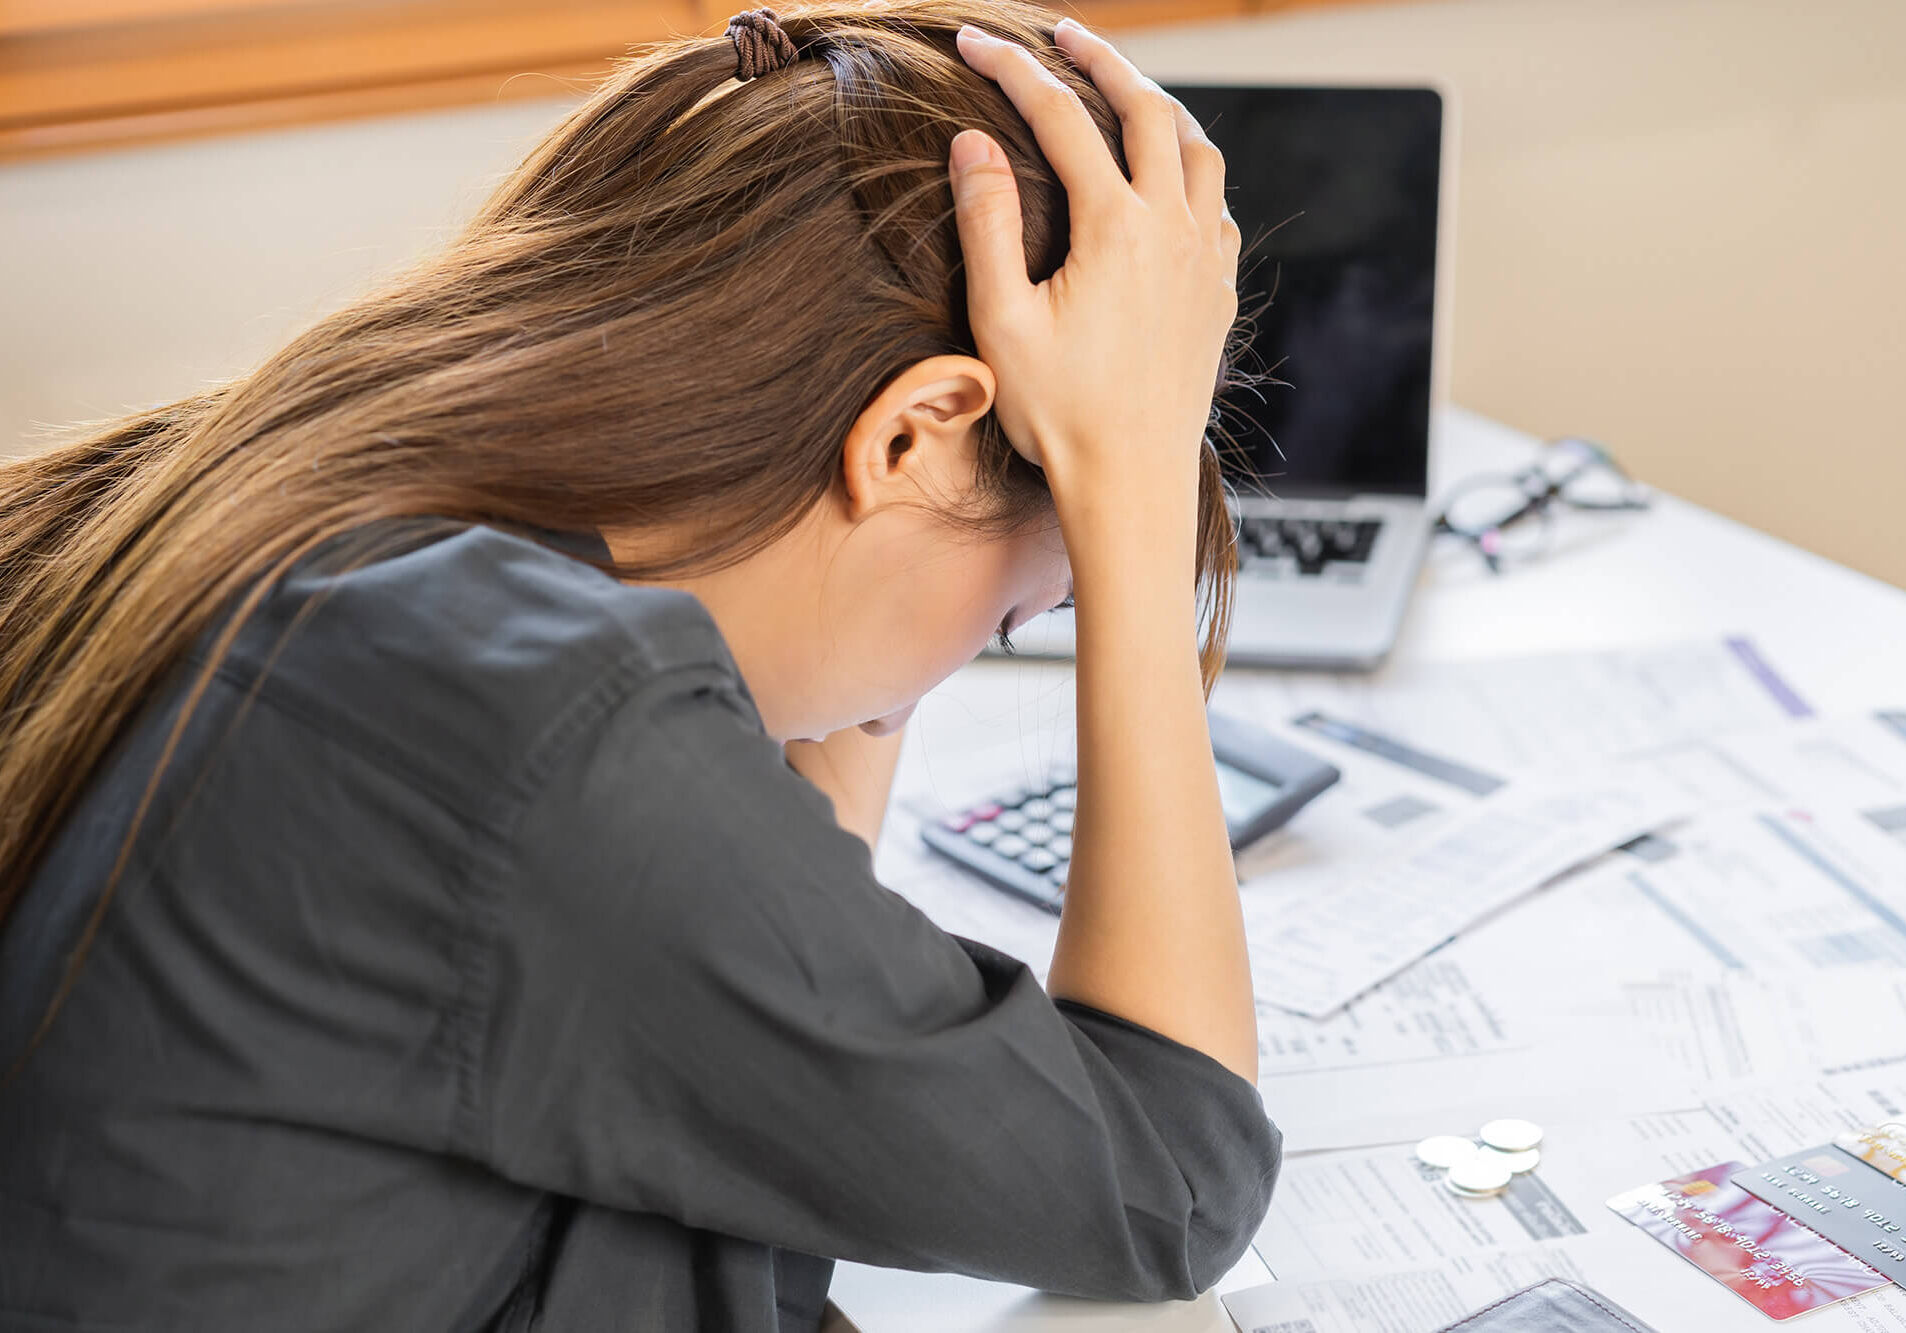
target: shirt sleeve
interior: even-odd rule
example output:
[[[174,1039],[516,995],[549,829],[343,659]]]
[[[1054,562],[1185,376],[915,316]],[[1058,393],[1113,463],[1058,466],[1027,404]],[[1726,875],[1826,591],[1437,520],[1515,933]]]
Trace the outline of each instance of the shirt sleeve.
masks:
[[[1052,1001],[1023,962],[945,932],[874,878],[866,844],[837,826],[827,797],[790,767],[734,681],[714,670],[674,669],[624,700],[566,749],[522,812],[514,864],[499,893],[474,1150],[494,1169],[524,1183],[806,1253],[892,1267],[961,1272],[1075,1295],[1116,1299],[1190,1298],[1215,1282],[1242,1254],[1268,1206],[1282,1145],[1254,1087],[1207,1055],[1143,1027],[1077,1003]]]

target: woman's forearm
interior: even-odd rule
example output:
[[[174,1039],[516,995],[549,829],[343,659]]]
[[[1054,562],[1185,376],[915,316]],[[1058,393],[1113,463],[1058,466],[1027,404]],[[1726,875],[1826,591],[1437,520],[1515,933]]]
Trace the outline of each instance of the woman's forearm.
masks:
[[[863,839],[872,850],[877,844],[904,735],[904,729],[880,736],[869,735],[858,727],[850,727],[830,734],[820,741],[790,741],[784,746],[790,765],[832,799],[839,825]]]
[[[1071,870],[1049,985],[1051,992],[1135,1021],[1209,1054],[1245,1079],[1255,1082],[1257,1059],[1255,1012],[1235,871],[1217,784],[1199,671],[1189,560],[1166,560],[1147,542],[1111,542],[1104,559],[1075,557],[1079,786]]]

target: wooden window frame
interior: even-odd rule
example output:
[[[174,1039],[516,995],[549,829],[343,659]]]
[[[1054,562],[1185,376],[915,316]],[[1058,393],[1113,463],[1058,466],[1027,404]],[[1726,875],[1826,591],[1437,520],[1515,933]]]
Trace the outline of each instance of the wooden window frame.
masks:
[[[546,96],[580,90],[607,72],[611,58],[633,46],[673,35],[718,33],[740,5],[729,0],[232,0],[0,0],[0,160],[349,117]],[[1082,0],[1060,6],[1095,27],[1110,30],[1208,18],[1238,17],[1350,0]]]

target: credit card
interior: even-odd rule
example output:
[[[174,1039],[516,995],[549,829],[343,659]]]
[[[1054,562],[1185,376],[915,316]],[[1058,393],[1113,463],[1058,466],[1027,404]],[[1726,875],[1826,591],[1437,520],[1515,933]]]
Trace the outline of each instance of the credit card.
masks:
[[[1822,1145],[1735,1172],[1731,1180],[1786,1215],[1819,1234],[1901,1287],[1906,1289],[1906,1186],[1833,1145]]]
[[[1892,1121],[1868,1129],[1842,1132],[1834,1137],[1834,1145],[1897,1182],[1906,1181],[1906,1122]]]
[[[1886,1278],[1734,1183],[1731,1177],[1751,1170],[1740,1162],[1729,1162],[1615,1195],[1607,1206],[1774,1320],[1784,1320],[1886,1285]]]

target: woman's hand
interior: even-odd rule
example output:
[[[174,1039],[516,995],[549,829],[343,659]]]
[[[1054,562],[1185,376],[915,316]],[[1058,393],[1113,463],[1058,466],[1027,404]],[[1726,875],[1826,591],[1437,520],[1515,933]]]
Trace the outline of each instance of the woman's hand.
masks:
[[[1236,315],[1240,233],[1223,202],[1223,157],[1184,107],[1138,70],[1108,42],[1066,19],[1054,36],[1120,115],[1129,183],[1081,101],[1023,46],[967,27],[959,33],[959,47],[973,69],[997,81],[1027,121],[1067,192],[1071,220],[1070,251],[1062,268],[1039,285],[1028,280],[1017,186],[1003,151],[986,134],[967,129],[952,140],[952,178],[976,349],[998,377],[996,412],[1013,446],[1046,470],[1069,545],[1104,528],[1109,541],[1149,536],[1159,520],[1177,523],[1189,551],[1195,522],[1199,458],[1224,343]]]

